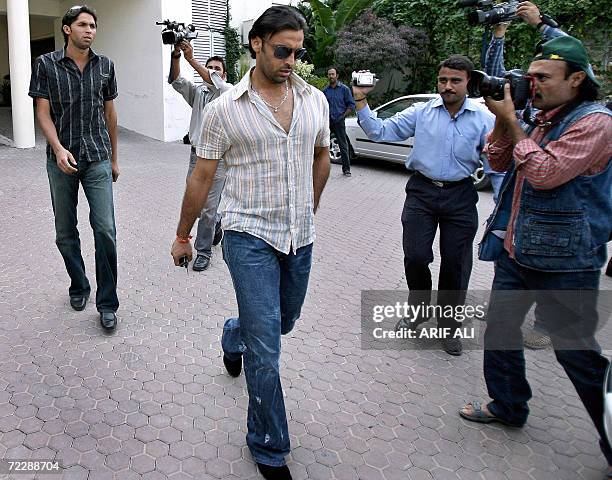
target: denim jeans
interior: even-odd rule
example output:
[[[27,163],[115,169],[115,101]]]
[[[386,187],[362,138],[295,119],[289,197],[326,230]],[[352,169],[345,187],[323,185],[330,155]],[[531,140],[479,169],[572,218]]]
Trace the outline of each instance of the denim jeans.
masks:
[[[345,120],[343,119],[336,122],[330,122],[330,132],[335,135],[338,143],[341,155],[342,167],[343,173],[350,172],[350,156],[348,138],[346,133],[345,124]]]
[[[550,333],[556,357],[570,379],[600,435],[600,446],[609,464],[612,465],[612,451],[606,439],[603,423],[603,383],[608,360],[602,356],[591,329],[579,328],[579,332],[588,332],[579,337],[579,341],[585,348],[571,350],[564,346],[564,339],[557,333],[560,322],[572,321],[571,313],[575,310],[587,319],[598,317],[595,304],[599,283],[600,271],[561,273],[542,272],[521,267],[504,252],[497,262],[487,317],[487,326],[485,334],[484,373],[489,395],[493,400],[487,407],[493,414],[509,422],[521,425],[525,423],[529,414],[528,401],[531,397],[531,389],[526,378],[524,352],[522,348],[521,326],[534,301],[542,301],[537,314]],[[571,312],[558,313],[563,307],[561,300],[555,305],[547,301],[546,290],[581,290],[582,305],[571,304]],[[508,295],[507,291],[521,291],[530,292],[521,297]]]
[[[217,168],[206,202],[200,214],[198,222],[196,237],[194,243],[194,247],[198,254],[203,255],[210,259],[212,252],[212,244],[215,231],[215,227],[221,220],[221,216],[217,211],[225,181],[226,170],[223,161],[220,161]],[[195,150],[192,146],[191,151],[187,179],[191,175],[195,167],[197,160]]]
[[[81,253],[79,233],[77,227],[77,211],[79,184],[81,184],[89,204],[89,220],[94,234],[97,289],[96,296],[97,311],[115,312],[119,305],[116,289],[117,283],[117,262],[116,235],[113,200],[112,174],[110,161],[99,161],[93,162],[77,161],[78,172],[74,174],[67,174],[61,171],[55,161],[47,160],[47,168],[53,209],[55,217],[56,244],[63,258],[71,283],[69,290],[70,297],[89,296],[91,290]],[[79,156],[73,152],[75,159]]]
[[[230,318],[225,322],[222,338],[222,347],[225,355],[233,361],[243,356],[244,369],[249,397],[246,442],[256,462],[273,466],[285,465],[285,456],[290,452],[290,441],[279,371],[279,364],[281,348],[281,336],[290,332],[300,315],[307,288],[311,264],[312,244],[302,247],[294,253],[284,254],[276,250],[264,241],[247,233],[234,231],[226,231],[223,243],[223,255],[231,275],[237,299],[239,314],[238,318]]]

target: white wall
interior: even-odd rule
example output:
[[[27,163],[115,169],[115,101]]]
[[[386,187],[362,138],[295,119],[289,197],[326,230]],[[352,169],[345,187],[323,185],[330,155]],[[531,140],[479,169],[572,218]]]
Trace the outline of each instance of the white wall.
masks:
[[[248,20],[255,19],[261,15],[265,10],[273,5],[284,4],[289,5],[297,3],[297,0],[234,0],[229,0],[230,4],[231,26],[239,29],[239,34],[242,22]]]

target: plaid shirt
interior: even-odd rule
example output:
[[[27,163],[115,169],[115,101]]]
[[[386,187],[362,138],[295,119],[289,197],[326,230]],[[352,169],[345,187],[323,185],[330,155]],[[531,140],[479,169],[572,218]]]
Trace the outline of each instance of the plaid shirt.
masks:
[[[118,96],[114,66],[111,60],[90,50],[90,58],[82,74],[73,60],[65,55],[65,49],[45,54],[37,58],[33,67],[29,91],[29,96],[49,99],[52,119],[61,145],[72,153],[80,151],[80,160],[91,162],[95,161],[110,160],[112,156],[111,144],[104,115],[104,102],[112,100]],[[55,155],[47,143],[47,159],[55,161]]]
[[[593,113],[577,121],[566,130],[558,140],[549,142],[543,150],[539,145],[551,127],[536,127],[528,139],[521,140],[512,149],[512,142],[509,136],[505,136],[497,141],[486,145],[485,150],[492,168],[497,171],[506,171],[514,157],[517,173],[516,182],[513,194],[511,215],[503,246],[514,259],[514,230],[520,204],[522,189],[525,179],[529,182],[533,188],[544,190],[553,189],[581,175],[593,175],[604,170],[612,156],[612,120],[607,114]],[[539,112],[538,119],[543,122],[549,120],[559,111],[561,107],[547,112]]]
[[[489,76],[503,77],[506,72],[504,64],[504,49],[505,39],[504,37],[498,38],[493,35],[488,47],[485,58],[485,71]],[[559,36],[567,36],[567,34],[559,29],[544,25],[541,30],[542,41],[547,41]]]
[[[331,143],[328,119],[328,103],[322,92],[309,85],[293,72],[290,79],[294,97],[294,105],[292,122],[288,135],[278,123],[270,110],[256,94],[252,93],[250,74],[245,75],[241,81],[227,93],[208,105],[204,111],[201,138],[194,143],[198,157],[206,159],[223,160],[227,170],[226,183],[223,191],[221,204],[223,229],[245,232],[262,239],[279,251],[286,254],[314,242],[314,216],[313,163],[315,147],[327,147]]]

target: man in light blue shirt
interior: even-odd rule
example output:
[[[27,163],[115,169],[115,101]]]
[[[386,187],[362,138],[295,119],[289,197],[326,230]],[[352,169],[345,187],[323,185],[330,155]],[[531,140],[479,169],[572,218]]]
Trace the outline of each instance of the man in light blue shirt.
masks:
[[[404,262],[410,304],[429,304],[431,300],[432,279],[429,265],[433,260],[432,246],[438,226],[440,230],[440,251],[441,259],[438,286],[438,305],[458,305],[464,302],[472,267],[472,247],[478,224],[476,204],[479,198],[470,175],[479,167],[480,155],[485,144],[485,136],[493,128],[494,116],[474,100],[466,98],[468,80],[474,66],[466,56],[454,55],[440,63],[437,86],[440,97],[425,103],[416,104],[384,121],[377,118],[367,105],[366,96],[372,88],[352,87],[360,125],[370,140],[378,141],[400,141],[415,136],[414,147],[406,162],[407,169],[414,171],[406,186],[406,198],[402,215]],[[444,350],[451,355],[460,355],[462,351],[461,341],[451,335],[460,324],[452,319],[438,319],[439,328],[450,328],[451,338],[442,339]],[[412,329],[428,318],[410,319]]]

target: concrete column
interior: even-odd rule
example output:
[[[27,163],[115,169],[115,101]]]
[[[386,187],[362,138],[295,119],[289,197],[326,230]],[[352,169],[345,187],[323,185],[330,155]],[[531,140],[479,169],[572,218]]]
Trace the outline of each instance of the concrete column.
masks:
[[[9,55],[11,89],[13,132],[14,146],[18,148],[30,148],[35,146],[33,101],[28,95],[31,72],[30,35],[28,1],[20,0],[7,0],[7,12]]]

